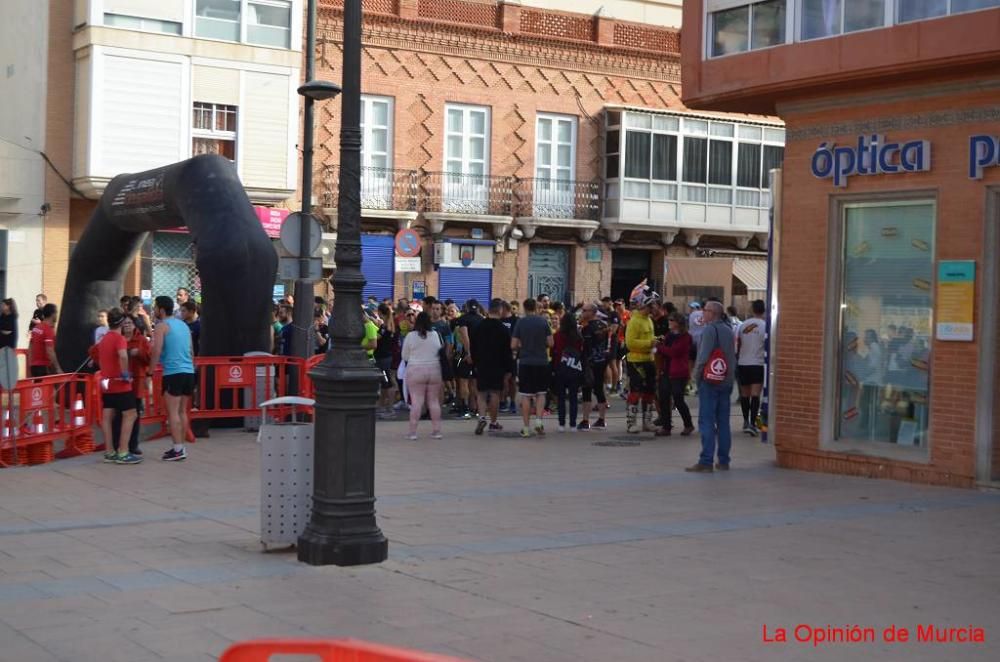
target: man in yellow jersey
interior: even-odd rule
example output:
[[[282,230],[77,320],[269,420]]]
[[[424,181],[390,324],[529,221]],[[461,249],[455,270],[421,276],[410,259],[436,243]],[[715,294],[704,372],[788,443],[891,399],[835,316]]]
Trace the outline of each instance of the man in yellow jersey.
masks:
[[[627,400],[627,432],[632,434],[653,430],[651,423],[655,395],[656,373],[652,350],[654,342],[654,328],[650,313],[659,296],[646,285],[644,281],[634,288],[630,296],[630,303],[632,310],[631,318],[626,328],[625,341],[628,352],[626,359],[629,388]],[[641,425],[638,420],[640,404],[642,416]]]

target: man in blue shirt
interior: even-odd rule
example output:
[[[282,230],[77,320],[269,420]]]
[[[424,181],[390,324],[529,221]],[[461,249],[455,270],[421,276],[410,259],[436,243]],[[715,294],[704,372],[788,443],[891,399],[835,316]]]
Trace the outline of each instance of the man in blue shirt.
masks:
[[[185,323],[173,315],[174,302],[169,296],[158,296],[154,303],[156,316],[158,321],[154,330],[151,365],[163,364],[163,389],[169,427],[174,446],[161,457],[166,461],[181,461],[187,458],[184,444],[188,423],[188,411],[194,390],[195,378],[191,332]]]

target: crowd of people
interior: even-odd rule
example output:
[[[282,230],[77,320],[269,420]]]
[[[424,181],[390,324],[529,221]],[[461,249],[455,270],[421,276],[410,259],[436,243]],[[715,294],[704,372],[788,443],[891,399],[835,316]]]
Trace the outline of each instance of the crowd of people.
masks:
[[[568,308],[544,295],[519,302],[493,298],[485,308],[472,298],[459,307],[454,301],[427,297],[420,301],[372,299],[367,301],[364,346],[383,377],[378,416],[390,420],[398,409],[409,411],[408,439],[417,440],[419,421],[431,420],[431,437],[440,439],[443,408],[450,407],[451,415],[475,421],[475,435],[503,430],[500,413],[521,413],[521,437],[544,436],[546,419],[555,411],[558,432],[599,431],[608,429],[609,395],[620,395],[626,402],[626,433],[651,432],[662,437],[674,434],[674,411],[680,417],[680,435],[688,436],[697,430],[686,399],[696,391],[699,403],[699,428],[704,452],[691,471],[728,470],[731,439],[729,416],[732,390],[737,381],[745,434],[756,437],[764,373],[765,307],[762,301],[752,302],[753,316],[743,322],[716,300],[690,302],[685,314],[642,283],[627,300],[606,298]],[[712,366],[722,366],[722,377],[715,381],[703,377]],[[325,329],[330,321],[318,305],[317,310]]]
[[[624,399],[626,433],[651,432],[662,438],[674,434],[674,411],[680,419],[679,435],[689,436],[697,429],[686,399],[696,394],[703,452],[691,470],[702,472],[729,468],[731,392],[738,381],[744,433],[755,437],[764,375],[765,309],[763,301],[752,302],[753,316],[742,322],[717,300],[689,301],[686,312],[663,300],[643,282],[625,299],[605,298],[568,308],[544,295],[519,302],[495,298],[484,308],[474,298],[463,303],[427,297],[420,301],[368,299],[363,308],[365,322],[362,346],[382,376],[377,415],[390,420],[401,410],[409,413],[408,439],[416,440],[420,419],[431,420],[431,437],[440,439],[443,408],[457,417],[475,421],[475,435],[503,431],[500,414],[520,414],[522,438],[546,435],[545,420],[555,412],[558,432],[606,431],[610,395]],[[163,456],[163,460],[185,460],[186,411],[195,385],[193,356],[197,355],[200,333],[199,307],[186,288],[178,288],[176,298],[156,297],[151,315],[138,297],[123,296],[118,308],[100,311],[89,360],[101,371],[104,407],[101,426],[107,443],[105,460],[120,464],[134,464],[142,460],[136,422],[141,415],[150,367],[162,363],[169,425],[174,444]],[[34,377],[63,371],[54,352],[57,309],[40,293],[29,327],[29,371]],[[289,294],[273,306],[274,354],[292,355],[294,301]],[[312,324],[307,327],[310,351],[320,355],[331,349],[331,304],[316,296]],[[0,312],[0,341],[17,345],[17,303],[7,298]]]
[[[187,414],[195,385],[194,357],[198,352],[200,333],[199,305],[192,298],[189,289],[181,287],[176,291],[176,301],[168,296],[158,296],[151,305],[152,316],[138,296],[122,296],[116,308],[99,310],[87,360],[72,371],[100,370],[102,412],[100,421],[104,442],[104,462],[124,465],[137,464],[143,460],[139,443],[137,422],[143,411],[143,404],[149,388],[148,377],[153,366],[162,366],[164,399],[168,424],[173,443],[161,458],[167,461],[181,461],[187,458],[184,439],[188,427]],[[44,294],[37,294],[36,306],[28,325],[28,346],[27,367],[30,377],[41,377],[65,372],[55,352],[58,309]],[[4,299],[0,311],[0,346],[17,347],[18,313],[14,299]]]

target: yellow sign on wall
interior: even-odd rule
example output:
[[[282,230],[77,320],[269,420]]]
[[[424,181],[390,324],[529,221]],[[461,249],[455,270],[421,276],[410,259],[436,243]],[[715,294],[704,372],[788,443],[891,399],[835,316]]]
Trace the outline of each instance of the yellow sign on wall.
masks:
[[[937,314],[936,329],[937,340],[950,341],[972,341],[974,337],[975,260],[966,261],[940,261],[938,267],[937,294],[935,304]]]

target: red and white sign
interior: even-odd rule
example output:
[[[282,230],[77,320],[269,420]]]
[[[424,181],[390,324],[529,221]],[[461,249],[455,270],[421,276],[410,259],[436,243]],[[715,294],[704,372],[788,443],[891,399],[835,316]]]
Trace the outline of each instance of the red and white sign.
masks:
[[[254,370],[245,368],[239,365],[233,365],[229,366],[217,366],[217,379],[223,386],[250,386]]]
[[[417,257],[420,253],[422,243],[419,235],[414,229],[406,228],[397,233],[395,239],[395,247],[397,256],[405,258]]]
[[[285,218],[290,215],[291,211],[286,209],[258,206],[253,206],[255,213],[267,235],[272,239],[280,237],[280,228]],[[189,230],[185,227],[169,228],[157,232],[178,233],[186,234]]]
[[[290,210],[285,209],[255,206],[254,209],[263,228],[270,238],[279,238],[282,222],[290,215]]]
[[[45,405],[44,396],[44,392],[42,387],[33,387],[30,392],[29,409],[34,409],[41,408]]]

